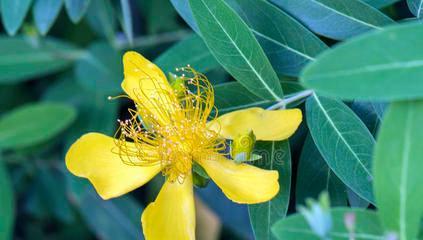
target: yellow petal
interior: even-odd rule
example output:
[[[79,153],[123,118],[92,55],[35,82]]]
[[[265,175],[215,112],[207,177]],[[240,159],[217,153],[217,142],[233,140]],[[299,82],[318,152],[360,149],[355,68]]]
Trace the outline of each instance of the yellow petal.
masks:
[[[149,205],[144,211],[141,218],[144,235],[147,240],[162,240],[166,239],[183,240],[195,239],[195,211],[193,191],[192,176],[187,176],[182,184],[177,181],[173,182],[167,181],[163,186],[155,201]]]
[[[177,105],[177,99],[163,72],[154,64],[136,52],[130,51],[125,53],[123,57],[124,73],[124,80],[121,85],[125,92],[138,104],[141,109],[149,112],[143,115],[151,114],[157,117],[159,123],[169,122],[170,114],[174,112]],[[144,118],[147,116],[141,116]]]
[[[248,164],[238,164],[218,154],[214,154],[196,159],[212,179],[222,190],[225,195],[234,202],[240,203],[253,204],[267,201],[273,198],[279,192],[279,186],[278,179],[279,175],[277,171],[269,170],[264,170]]]
[[[147,182],[158,173],[161,169],[160,165],[146,167],[132,166],[125,164],[117,153],[116,146],[113,138],[97,133],[88,133],[79,138],[70,148],[66,155],[66,165],[69,171],[75,175],[81,177],[88,178],[93,185],[100,196],[104,199],[108,199],[122,195],[139,187]]]
[[[274,141],[284,140],[288,138],[296,131],[302,120],[302,115],[301,110],[297,109],[279,110],[265,110],[261,108],[251,108],[232,112],[223,115],[208,123],[209,129],[219,132],[222,137],[229,139],[233,139],[239,135],[247,133],[252,130],[255,135],[257,140]]]

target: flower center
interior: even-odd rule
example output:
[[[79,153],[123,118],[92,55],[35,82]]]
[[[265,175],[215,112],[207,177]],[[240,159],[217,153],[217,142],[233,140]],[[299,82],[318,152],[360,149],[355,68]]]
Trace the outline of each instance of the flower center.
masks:
[[[217,136],[215,132],[208,130],[205,125],[188,119],[186,119],[171,126],[170,125],[164,126],[162,137],[157,139],[158,141],[160,159],[164,160],[165,167],[163,173],[171,179],[175,179],[186,174],[191,170],[192,164],[192,160],[197,157],[201,157],[204,154],[216,151],[216,140]]]
[[[178,86],[177,93],[173,90],[162,86],[156,89],[147,91],[143,89],[143,85],[141,81],[139,92],[137,92],[137,99],[133,99],[136,105],[136,110],[129,110],[132,118],[120,122],[120,134],[116,143],[122,160],[126,164],[142,166],[161,164],[163,168],[163,174],[171,181],[182,181],[192,168],[192,161],[210,154],[225,149],[225,141],[219,138],[218,132],[207,129],[206,123],[214,109],[213,119],[217,116],[217,111],[214,106],[214,90],[204,75],[200,74],[188,66],[181,69],[184,73],[181,77],[183,84]],[[159,81],[156,79],[147,79],[147,81]]]

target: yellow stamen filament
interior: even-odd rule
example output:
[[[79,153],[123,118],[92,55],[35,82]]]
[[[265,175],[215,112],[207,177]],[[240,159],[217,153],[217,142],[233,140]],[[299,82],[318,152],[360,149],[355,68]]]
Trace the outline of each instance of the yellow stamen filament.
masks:
[[[125,164],[140,166],[145,166],[161,164],[163,168],[163,173],[171,181],[183,181],[184,177],[191,171],[193,157],[200,157],[219,152],[226,148],[224,140],[219,138],[218,133],[207,129],[206,122],[217,117],[217,110],[214,105],[214,91],[212,86],[204,75],[197,72],[189,66],[178,69],[184,72],[181,76],[183,80],[182,93],[176,94],[172,90],[152,77],[144,78],[139,80],[139,86],[134,94],[136,109],[128,109],[131,117],[124,121],[118,120],[120,125],[116,142],[118,153]],[[159,149],[159,155],[154,149]],[[147,90],[145,86],[152,86]]]

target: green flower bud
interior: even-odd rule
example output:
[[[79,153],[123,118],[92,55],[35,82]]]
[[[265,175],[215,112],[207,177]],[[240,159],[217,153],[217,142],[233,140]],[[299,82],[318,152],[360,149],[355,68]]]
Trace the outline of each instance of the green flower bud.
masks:
[[[239,135],[235,138],[233,140],[231,147],[231,155],[233,159],[236,163],[241,163],[246,161],[250,161],[252,158],[253,154],[252,154],[256,140],[256,138],[253,132],[254,131],[247,132],[249,133]]]
[[[193,181],[194,186],[198,187],[199,188],[203,188],[207,186],[210,180],[210,178],[204,169],[198,164],[194,162],[193,165],[192,171]]]
[[[169,72],[168,77],[170,84],[174,91],[177,96],[179,97],[183,95],[186,89],[185,84],[184,77],[180,77],[172,73],[170,73]]]

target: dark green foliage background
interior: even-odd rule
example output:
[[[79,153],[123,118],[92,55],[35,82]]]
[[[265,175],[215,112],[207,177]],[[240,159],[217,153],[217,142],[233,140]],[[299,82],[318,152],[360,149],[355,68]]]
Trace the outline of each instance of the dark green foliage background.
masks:
[[[197,191],[197,197],[202,198],[217,216],[222,226],[217,235],[219,239],[319,239],[302,215],[296,211],[309,198],[317,198],[320,192],[328,191],[331,204],[332,227],[327,233],[328,239],[389,239],[422,239],[423,184],[423,100],[423,0],[0,0],[1,25],[0,30],[0,239],[143,239],[139,218],[144,208],[155,198],[163,179],[159,176],[145,187],[123,197],[108,201],[101,200],[87,181],[73,176],[65,169],[64,156],[71,143],[84,133],[95,131],[112,136],[116,130],[116,119],[125,117],[132,103],[124,99],[109,101],[106,97],[121,95],[120,84],[123,78],[121,58],[125,50],[135,50],[152,60],[167,73],[187,64],[206,74],[215,87],[216,105],[221,113],[257,106],[266,108],[285,100],[288,108],[297,107],[302,108],[304,119],[298,131],[288,142],[258,142],[255,151],[270,153],[265,160],[252,163],[260,167],[279,171],[281,192],[269,202],[250,206],[237,206],[225,199],[213,183]],[[349,214],[355,215],[354,230],[347,228],[345,218]]]

